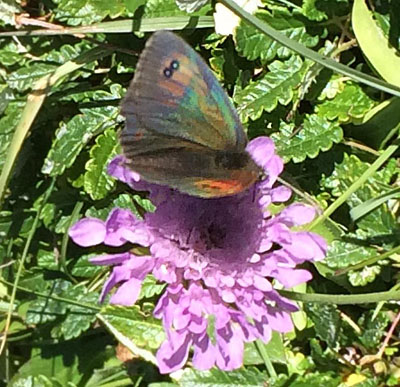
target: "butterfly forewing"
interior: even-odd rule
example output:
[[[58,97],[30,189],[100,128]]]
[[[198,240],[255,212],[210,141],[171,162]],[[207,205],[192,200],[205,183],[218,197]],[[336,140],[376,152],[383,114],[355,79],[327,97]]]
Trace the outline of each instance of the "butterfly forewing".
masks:
[[[140,128],[166,136],[171,136],[184,139],[215,150],[244,150],[246,143],[246,137],[241,124],[230,101],[214,76],[202,59],[189,45],[172,33],[165,31],[161,31],[154,34],[149,40],[140,58],[134,79],[122,104],[122,113],[129,119],[129,115],[134,114]]]

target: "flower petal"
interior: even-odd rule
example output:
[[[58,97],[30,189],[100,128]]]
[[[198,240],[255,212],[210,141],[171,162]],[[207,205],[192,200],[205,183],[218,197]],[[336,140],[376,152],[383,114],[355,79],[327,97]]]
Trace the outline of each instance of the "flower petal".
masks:
[[[113,295],[110,300],[111,303],[121,305],[128,306],[132,306],[136,302],[140,292],[142,283],[142,280],[136,279],[137,278],[132,278],[122,284]]]
[[[171,340],[165,340],[157,352],[156,356],[160,372],[164,374],[166,373],[170,373],[179,369],[184,365],[187,360],[190,346],[192,342],[189,334],[185,333],[181,334],[173,331],[171,331]]]
[[[69,235],[75,243],[83,247],[93,246],[99,244],[103,242],[106,236],[106,228],[105,224],[102,220],[88,217],[80,220],[72,226],[69,230]]]

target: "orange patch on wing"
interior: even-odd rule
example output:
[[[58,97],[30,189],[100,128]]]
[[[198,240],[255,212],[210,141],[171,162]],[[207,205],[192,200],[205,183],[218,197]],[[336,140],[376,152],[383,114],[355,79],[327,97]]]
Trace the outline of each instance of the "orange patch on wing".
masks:
[[[175,97],[182,97],[184,94],[185,90],[185,86],[179,83],[177,83],[168,79],[167,79],[160,83],[162,88],[167,90],[169,93]]]
[[[224,196],[234,194],[240,192],[246,188],[246,186],[243,186],[242,182],[238,180],[219,180],[208,179],[204,180],[200,180],[194,183],[197,188],[211,196]]]

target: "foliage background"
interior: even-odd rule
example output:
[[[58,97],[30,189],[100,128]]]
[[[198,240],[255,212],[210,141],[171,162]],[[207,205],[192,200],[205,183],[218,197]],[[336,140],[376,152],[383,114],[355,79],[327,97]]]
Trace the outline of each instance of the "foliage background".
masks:
[[[242,19],[232,38],[214,33],[222,23],[213,19],[215,4],[202,1],[174,0],[42,0],[23,2],[8,0],[0,3],[0,153],[2,204],[0,216],[0,298],[2,338],[0,369],[2,384],[13,386],[83,386],[166,385],[374,386],[399,385],[399,341],[396,333],[387,335],[390,325],[398,316],[398,253],[399,249],[397,144],[400,114],[399,3],[392,0],[263,0],[255,16],[299,44],[293,52]],[[198,372],[188,365],[183,372],[168,376],[158,374],[153,355],[164,338],[160,322],[152,317],[152,307],[164,288],[150,277],[145,281],[139,303],[131,308],[98,305],[97,298],[108,271],[87,262],[90,257],[109,250],[102,248],[81,249],[68,240],[67,228],[83,215],[105,218],[113,206],[129,208],[138,216],[153,208],[143,193],[133,193],[106,175],[107,162],[120,151],[117,138],[123,124],[118,108],[149,32],[164,28],[176,30],[206,59],[235,104],[251,139],[262,134],[271,136],[286,164],[284,179],[295,187],[298,199],[319,204],[322,216],[312,227],[331,243],[327,259],[311,269],[315,278],[290,296],[301,301],[302,310],[293,316],[297,331],[283,336],[275,335],[270,343],[247,346],[244,367],[234,372]],[[306,47],[335,60],[338,72],[307,59]],[[342,73],[339,63],[380,79],[367,83],[351,74]]]

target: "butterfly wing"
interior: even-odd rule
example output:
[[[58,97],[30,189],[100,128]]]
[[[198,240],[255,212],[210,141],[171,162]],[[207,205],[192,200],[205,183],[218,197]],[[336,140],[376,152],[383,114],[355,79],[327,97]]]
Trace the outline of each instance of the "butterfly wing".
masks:
[[[134,79],[122,104],[122,114],[127,117],[127,127],[132,127],[129,121],[134,121],[141,133],[147,131],[158,137],[180,139],[212,149],[243,151],[247,142],[246,136],[233,106],[211,71],[200,56],[185,42],[171,32],[160,31],[153,34],[148,41],[139,61]],[[123,132],[121,139],[124,148],[125,135]],[[136,137],[141,141],[140,135]]]
[[[149,150],[138,154],[132,159],[128,156],[127,165],[140,174],[144,180],[170,186],[188,194],[205,198],[232,195],[242,191],[250,186],[259,177],[259,170],[251,158],[246,152],[214,151],[198,145],[182,146],[177,141],[171,140],[169,148],[164,141],[165,147],[160,151]]]
[[[137,66],[136,73],[122,104],[122,114],[126,116],[126,127],[121,134],[120,141],[129,166],[147,181],[172,187],[192,195],[209,198],[229,195],[241,192],[253,183],[259,175],[259,169],[244,150],[247,143],[247,138],[231,102],[208,67],[197,53],[181,39],[169,32],[161,31],[154,34],[149,40]]]

